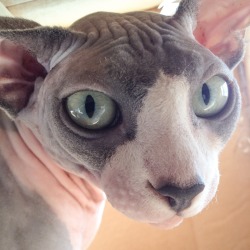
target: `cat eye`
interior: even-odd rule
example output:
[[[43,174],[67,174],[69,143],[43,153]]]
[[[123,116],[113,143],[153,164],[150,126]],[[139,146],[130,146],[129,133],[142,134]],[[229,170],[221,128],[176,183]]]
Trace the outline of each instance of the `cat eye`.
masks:
[[[105,128],[113,124],[117,116],[117,106],[115,102],[109,97],[103,93],[96,91],[85,90],[87,91],[80,91],[73,94],[66,99],[66,108],[68,113],[70,117],[75,123],[84,128],[89,129],[96,130]]]
[[[194,112],[198,117],[205,118],[211,117],[216,115],[220,113],[225,107],[228,101],[229,95],[229,88],[227,83],[222,77],[218,76],[214,76],[206,82],[201,85],[196,91],[193,98],[193,102],[192,104]]]

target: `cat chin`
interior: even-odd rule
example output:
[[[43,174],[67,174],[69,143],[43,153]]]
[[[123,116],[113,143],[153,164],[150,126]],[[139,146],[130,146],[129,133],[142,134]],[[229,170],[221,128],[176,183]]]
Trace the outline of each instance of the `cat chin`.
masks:
[[[176,215],[171,218],[161,222],[155,223],[149,223],[149,224],[162,229],[172,229],[178,226],[182,223],[184,219],[183,218]]]
[[[215,175],[209,183],[205,190],[194,198],[190,207],[189,207],[184,210],[177,213],[171,209],[164,199],[162,199],[153,192],[153,190],[148,189],[146,193],[133,191],[132,187],[128,188],[126,181],[122,181],[120,178],[115,178],[118,183],[123,183],[123,190],[118,184],[117,186],[113,185],[109,186],[108,190],[106,190],[107,198],[112,206],[126,216],[132,219],[140,222],[145,223],[164,229],[170,229],[179,226],[185,218],[189,218],[195,216],[203,211],[212,200],[216,194],[217,188],[219,181],[219,175]],[[109,180],[109,185],[111,182]]]

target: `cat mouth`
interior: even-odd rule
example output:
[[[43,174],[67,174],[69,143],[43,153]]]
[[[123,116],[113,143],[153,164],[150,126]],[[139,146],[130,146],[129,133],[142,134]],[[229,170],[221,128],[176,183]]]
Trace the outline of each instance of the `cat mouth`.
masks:
[[[182,223],[184,219],[182,217],[175,215],[169,219],[166,220],[161,222],[153,223],[149,223],[152,225],[162,229],[170,229],[174,228],[178,226]]]

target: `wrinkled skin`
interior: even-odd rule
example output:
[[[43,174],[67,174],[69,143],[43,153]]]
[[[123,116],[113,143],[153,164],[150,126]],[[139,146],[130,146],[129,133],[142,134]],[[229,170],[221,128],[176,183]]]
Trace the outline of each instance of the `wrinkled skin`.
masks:
[[[137,12],[124,14],[98,13],[80,19],[67,29],[41,27],[32,21],[4,18],[0,19],[0,106],[2,110],[0,129],[1,148],[0,169],[0,193],[1,249],[32,249],[75,250],[87,248],[95,235],[100,223],[106,196],[113,206],[131,218],[165,228],[169,228],[179,225],[184,218],[193,216],[202,211],[215,195],[219,181],[218,155],[230,137],[238,120],[240,108],[240,94],[232,72],[244,55],[243,30],[249,23],[249,3],[244,0],[238,1],[236,6],[233,1],[205,1],[184,0],[172,18],[152,13]],[[101,92],[114,100],[119,110],[115,124],[97,131],[82,128],[73,121],[65,106],[67,98],[75,93],[86,89]],[[224,109],[213,117],[201,118],[195,114],[192,100],[198,88],[215,76],[219,76],[227,82],[229,98]],[[221,15],[214,15],[219,9]]]

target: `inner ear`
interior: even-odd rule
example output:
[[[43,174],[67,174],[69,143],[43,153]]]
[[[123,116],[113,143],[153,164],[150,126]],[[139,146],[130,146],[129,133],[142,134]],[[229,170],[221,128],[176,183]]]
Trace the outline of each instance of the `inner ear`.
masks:
[[[30,52],[26,50],[21,46],[5,38],[1,38],[0,41],[0,108],[7,112],[10,117],[14,118],[20,110],[24,108],[27,104],[30,96],[33,91],[34,87],[35,80],[39,77],[46,77],[46,71],[44,68]]]
[[[237,0],[239,1],[231,0],[218,1],[214,0],[202,0],[199,8],[198,19],[198,24],[196,29],[194,33],[196,40],[211,51],[223,61],[227,64],[227,66],[231,69],[235,68],[241,60],[244,54],[244,36],[246,28],[250,25],[250,7],[249,0]],[[209,11],[207,10],[212,9]]]

